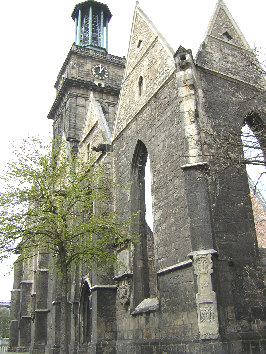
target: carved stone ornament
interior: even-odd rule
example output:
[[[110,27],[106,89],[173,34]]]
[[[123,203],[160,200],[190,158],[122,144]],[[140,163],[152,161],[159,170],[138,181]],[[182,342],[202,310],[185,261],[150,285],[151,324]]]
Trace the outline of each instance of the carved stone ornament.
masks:
[[[123,279],[118,287],[118,296],[122,305],[124,306],[128,306],[130,302],[131,289],[131,285],[129,280],[128,279]]]
[[[217,339],[219,335],[219,329],[218,316],[216,294],[213,290],[212,286],[212,282],[211,275],[213,271],[212,253],[202,252],[202,254],[200,251],[193,255],[193,261],[194,271],[197,276],[198,293],[196,295],[196,299],[198,315],[198,325],[201,339]]]

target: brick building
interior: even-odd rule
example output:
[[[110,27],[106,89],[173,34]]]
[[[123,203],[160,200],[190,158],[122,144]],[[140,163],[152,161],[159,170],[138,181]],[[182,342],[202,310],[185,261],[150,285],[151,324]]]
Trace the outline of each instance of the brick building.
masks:
[[[74,150],[86,152],[93,147],[98,147],[100,160],[111,165],[114,177],[118,184],[130,184],[131,190],[118,193],[117,203],[123,206],[124,216],[140,210],[133,229],[141,236],[136,246],[128,244],[115,250],[123,264],[116,272],[102,273],[83,268],[73,276],[69,293],[69,347],[71,353],[255,353],[266,352],[265,323],[265,288],[263,280],[263,249],[258,248],[247,174],[245,165],[236,162],[235,156],[242,156],[241,129],[245,121],[255,133],[265,154],[265,80],[254,55],[223,1],[219,0],[204,40],[195,59],[190,51],[181,46],[174,52],[140,7],[136,5],[127,60],[108,54],[108,23],[112,15],[107,5],[94,1],[86,1],[76,5],[72,14],[76,24],[76,40],[69,52],[56,81],[57,96],[47,118],[54,120],[54,135],[64,136]],[[48,255],[37,253],[35,257],[16,268],[11,311],[10,349],[35,353],[59,353],[60,341],[60,281],[51,274]],[[145,217],[145,195],[147,175],[151,175],[151,189],[153,216],[153,227],[147,224]]]

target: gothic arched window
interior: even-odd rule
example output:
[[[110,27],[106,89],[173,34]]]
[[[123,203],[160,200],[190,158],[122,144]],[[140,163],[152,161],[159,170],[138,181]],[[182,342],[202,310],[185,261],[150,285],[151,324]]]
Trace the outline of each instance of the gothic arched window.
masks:
[[[84,344],[90,342],[91,340],[92,327],[91,312],[91,292],[89,286],[87,282],[85,282],[82,288],[80,300],[79,322],[79,332],[80,344]]]
[[[244,157],[244,161],[246,165],[246,169],[248,176],[251,193],[251,198],[254,220],[258,244],[259,247],[265,247],[266,245],[265,233],[266,223],[265,219],[266,213],[266,140],[266,127],[257,115],[251,115],[245,120],[245,124],[242,129],[242,133],[241,137],[243,146]]]
[[[244,155],[247,171],[249,177],[257,188],[255,188],[262,191],[260,192],[266,196],[266,168],[265,170],[266,162],[266,131],[265,126],[257,115],[250,115],[246,120],[244,125],[242,129],[242,133],[241,137],[243,146]]]
[[[134,225],[134,230],[139,236],[139,242],[136,243],[134,252],[133,271],[133,277],[134,307],[136,307],[141,301],[154,295],[156,279],[156,276],[154,270],[154,244],[152,227],[153,223],[152,218],[152,207],[148,207],[148,201],[150,205],[152,205],[151,196],[151,190],[150,183],[148,183],[150,172],[148,152],[145,145],[140,141],[138,141],[133,158],[132,169],[132,185],[131,189],[132,213],[138,213]],[[148,209],[150,216],[149,226],[146,220]]]

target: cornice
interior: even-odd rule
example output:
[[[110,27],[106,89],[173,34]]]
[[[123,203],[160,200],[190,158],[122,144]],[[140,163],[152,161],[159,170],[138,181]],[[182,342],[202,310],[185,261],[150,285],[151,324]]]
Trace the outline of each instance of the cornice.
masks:
[[[54,119],[54,115],[59,105],[62,101],[62,99],[68,89],[72,87],[84,87],[94,91],[108,93],[113,94],[118,96],[120,92],[120,89],[109,86],[100,87],[95,84],[94,82],[78,79],[74,79],[66,78],[63,83],[50,110],[47,117],[49,119]]]

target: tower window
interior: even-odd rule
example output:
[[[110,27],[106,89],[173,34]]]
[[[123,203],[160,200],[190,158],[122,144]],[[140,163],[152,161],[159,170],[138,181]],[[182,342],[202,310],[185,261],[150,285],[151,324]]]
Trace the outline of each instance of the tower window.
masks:
[[[137,48],[140,48],[142,45],[142,40],[139,40],[137,46]]]
[[[140,75],[138,83],[139,91],[139,95],[140,97],[143,93],[143,77],[141,76]]]
[[[234,38],[228,33],[230,32],[227,31],[223,33],[223,36],[225,40],[230,41]]]

